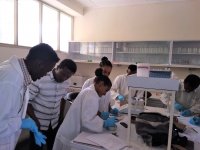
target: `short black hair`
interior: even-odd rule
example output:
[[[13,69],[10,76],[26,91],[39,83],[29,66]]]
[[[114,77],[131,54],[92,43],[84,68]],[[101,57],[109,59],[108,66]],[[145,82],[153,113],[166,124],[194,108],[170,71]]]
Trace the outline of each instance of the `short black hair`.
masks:
[[[190,74],[184,79],[184,83],[186,83],[190,85],[193,89],[196,89],[200,84],[200,80],[199,76],[198,76],[194,74]]]
[[[65,68],[65,67],[69,69],[72,73],[75,73],[77,69],[77,65],[76,64],[73,60],[69,59],[65,59],[61,61],[61,63],[56,67],[61,68]]]
[[[101,67],[108,66],[112,68],[112,64],[108,59],[108,58],[104,56],[104,57],[101,58],[101,61],[99,65]]]
[[[36,60],[49,61],[58,62],[60,60],[56,53],[50,45],[43,43],[41,43],[37,45],[32,47],[29,51],[28,55],[26,57],[27,60]]]
[[[132,64],[128,66],[128,69],[130,69],[132,73],[133,72],[137,72],[137,65]]]

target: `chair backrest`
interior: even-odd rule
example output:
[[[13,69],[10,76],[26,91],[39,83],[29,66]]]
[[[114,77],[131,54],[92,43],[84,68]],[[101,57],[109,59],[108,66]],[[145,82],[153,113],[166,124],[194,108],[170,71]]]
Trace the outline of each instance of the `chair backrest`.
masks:
[[[67,94],[67,99],[70,103],[74,103],[73,102],[79,93],[80,92],[71,92]]]
[[[67,102],[65,105],[64,116],[65,116],[69,109],[71,105],[79,93],[80,92],[71,92],[67,93],[67,94],[64,98]]]

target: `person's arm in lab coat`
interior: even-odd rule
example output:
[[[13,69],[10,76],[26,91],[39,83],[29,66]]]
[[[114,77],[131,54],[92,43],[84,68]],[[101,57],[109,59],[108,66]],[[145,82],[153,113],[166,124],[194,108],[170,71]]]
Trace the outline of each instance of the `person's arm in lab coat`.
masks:
[[[200,114],[200,88],[199,86],[196,92],[195,91],[195,95],[194,98],[195,96],[194,102],[195,100],[194,104],[190,109],[192,113],[196,114]],[[192,101],[192,100],[191,99],[191,101]]]
[[[116,100],[114,99],[116,99],[118,95],[120,95],[118,92],[120,88],[120,83],[121,79],[120,81],[120,76],[118,76],[114,79],[111,89],[111,95],[112,99]]]
[[[99,100],[95,93],[94,92],[92,93],[90,92],[85,95],[84,99],[82,99],[82,112],[81,114],[82,126],[87,129],[94,132],[102,132],[103,130],[103,123],[104,123],[103,119],[100,118],[97,114],[99,107]]]
[[[18,86],[10,83],[1,83],[0,88],[0,98],[1,96],[0,105],[0,137],[5,137],[9,136],[13,134],[20,129],[21,125],[21,121],[22,119],[20,115],[14,116],[11,113],[12,110],[15,104],[16,99],[19,100],[20,100],[20,94],[18,90],[15,89],[19,88],[15,86]]]

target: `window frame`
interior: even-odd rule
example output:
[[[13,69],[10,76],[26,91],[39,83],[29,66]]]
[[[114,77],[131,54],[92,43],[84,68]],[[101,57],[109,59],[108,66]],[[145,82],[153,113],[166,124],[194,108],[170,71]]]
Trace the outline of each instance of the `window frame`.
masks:
[[[71,29],[71,36],[70,34],[71,40],[69,41],[73,40],[74,34],[74,16],[71,15],[51,5],[47,3],[40,0],[36,0],[34,1],[38,1],[39,5],[39,32],[38,30],[39,36],[39,43],[43,42],[42,41],[42,29],[43,17],[42,19],[43,14],[41,13],[43,13],[42,9],[43,11],[43,6],[46,5],[51,8],[56,10],[58,13],[58,17],[57,22],[58,20],[57,37],[57,49],[53,49],[56,51],[61,51],[60,48],[60,25],[61,27],[60,23],[61,23],[60,21],[60,17],[61,13],[62,13],[70,17],[71,19],[71,24],[72,22]],[[18,30],[18,0],[14,0],[14,19],[13,17],[14,21],[14,44],[6,43],[0,43],[0,45],[8,45],[16,47],[16,46],[19,47],[25,47],[29,48],[29,46],[27,46],[19,45],[18,40],[18,33],[19,35]]]

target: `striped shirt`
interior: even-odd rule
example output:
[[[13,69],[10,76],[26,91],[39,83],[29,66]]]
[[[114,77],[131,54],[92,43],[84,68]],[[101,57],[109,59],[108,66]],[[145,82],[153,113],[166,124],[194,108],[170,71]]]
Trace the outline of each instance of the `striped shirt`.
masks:
[[[65,81],[66,82],[60,83],[56,82],[53,76],[53,74],[52,72],[48,72],[47,75],[38,80],[34,82],[29,86],[30,90],[30,99],[29,103],[32,104],[34,111],[35,114],[39,121],[41,126],[40,127],[41,130],[48,130],[48,127],[50,123],[53,129],[57,126],[60,112],[60,104],[61,98],[63,98],[66,94],[68,91],[69,84],[69,80]]]

